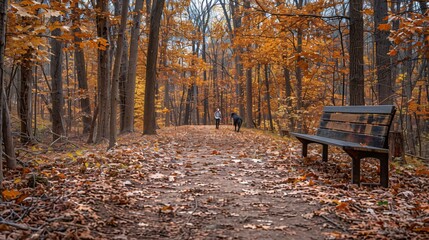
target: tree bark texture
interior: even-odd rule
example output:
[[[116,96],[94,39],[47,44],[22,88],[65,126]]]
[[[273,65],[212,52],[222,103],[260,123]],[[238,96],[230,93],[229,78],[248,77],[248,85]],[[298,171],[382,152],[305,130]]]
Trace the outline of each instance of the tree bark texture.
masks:
[[[170,103],[170,77],[167,73],[163,76],[165,77],[164,92],[164,99],[163,106],[166,110],[164,113],[164,126],[166,127],[170,126],[170,122],[171,118],[170,119],[172,109],[169,107]],[[162,48],[161,52],[162,62],[164,69],[167,69],[168,65],[167,53],[168,39],[168,31],[165,31],[162,37]],[[167,26],[168,24],[168,19],[167,21]]]
[[[155,102],[156,71],[159,35],[160,23],[161,18],[165,0],[155,0],[151,13],[150,24],[149,42],[148,46],[147,59],[146,77],[145,92],[144,113],[143,134],[156,134]]]
[[[294,118],[292,115],[292,87],[290,73],[289,69],[285,66],[283,69],[284,73],[285,85],[285,94],[286,112],[289,124],[288,126],[291,132],[292,131],[293,131],[295,127],[295,123]]]
[[[250,66],[246,71],[246,113],[245,120],[247,129],[248,128],[254,128],[253,115],[253,99],[252,73],[252,69]],[[244,7],[246,10],[250,10],[251,6],[249,0],[245,0],[244,3]],[[249,17],[247,11],[244,13],[244,17],[247,18]],[[251,46],[250,46],[246,49],[251,52]]]
[[[242,87],[241,82],[243,75],[243,68],[240,55],[242,51],[241,47],[234,47],[232,50],[235,55],[234,61],[236,72],[234,76],[236,91],[236,103],[239,109],[239,115],[245,116],[245,113],[243,99],[243,91]],[[229,3],[229,8],[231,12],[231,18],[229,17],[228,12],[226,6],[226,1],[220,1],[226,20],[230,38],[232,44],[234,44],[235,34],[236,30],[241,27],[242,23],[242,19],[238,12],[239,8],[239,4],[237,0],[230,0]],[[232,17],[232,22],[231,20]]]
[[[123,57],[123,52],[125,39],[124,34],[125,36],[125,29],[127,21],[128,7],[129,0],[122,1],[121,20],[121,24],[119,27],[118,38],[116,42],[117,44],[115,58],[115,63],[113,66],[113,75],[110,100],[111,100],[110,105],[110,122],[109,148],[115,147],[116,142],[117,131],[116,124],[116,114],[119,101],[118,97],[119,93],[119,80],[121,68],[121,64]]]
[[[386,18],[388,14],[387,0],[378,0],[374,2],[374,9],[377,9],[374,12],[375,37],[376,51],[376,66],[377,76],[378,104],[393,104],[393,94],[394,94],[392,82],[391,64],[390,57],[388,54],[390,46],[390,42],[388,39],[389,31],[381,30],[378,28],[380,24],[386,24],[387,20]]]
[[[24,58],[20,67],[21,73],[20,87],[19,100],[19,114],[21,131],[20,136],[20,140],[22,144],[27,144],[32,141],[31,124],[31,111],[30,113],[31,105],[31,94],[33,79],[33,71],[31,63],[32,49],[28,49],[27,53],[24,56]]]
[[[168,77],[165,81],[164,98],[164,107],[169,111],[165,112],[165,117],[164,121],[165,127],[166,127],[170,126],[171,114],[172,109],[169,107],[170,99],[170,95],[169,97],[170,91],[170,80]]]
[[[1,93],[3,93],[4,89],[4,56],[6,41],[5,43],[6,37],[5,39],[6,33],[6,27],[7,21],[6,23],[7,15],[7,8],[8,2],[9,1],[5,0],[0,2],[0,89]],[[4,98],[3,94],[1,94],[0,99],[0,129],[2,129],[3,125],[3,105],[5,101]],[[3,154],[0,150],[0,183],[1,185],[4,177],[3,174]],[[3,141],[4,136],[1,132],[0,135],[0,146]]]
[[[117,110],[119,99],[118,100],[119,88],[119,81],[121,64],[123,55],[124,35],[126,25],[128,10],[129,0],[122,1],[121,17],[121,21],[117,41],[117,45],[113,72],[113,76],[111,90],[111,95],[110,110],[111,114],[110,119],[110,126],[109,147],[107,148],[112,148],[116,143],[117,133],[116,120]]]
[[[136,77],[136,71],[138,50],[138,46],[140,31],[140,26],[142,14],[141,11],[143,7],[143,0],[136,0],[134,12],[135,10],[136,14],[134,15],[133,24],[131,30],[129,53],[128,72],[127,80],[125,90],[124,122],[123,127],[123,132],[134,132],[134,113],[135,99]]]
[[[273,131],[274,131],[274,127],[272,118],[271,105],[271,100],[269,84],[269,66],[267,65],[265,65],[265,81],[266,91],[267,107],[268,115],[270,126],[270,130]]]
[[[126,90],[127,85],[129,58],[128,54],[129,48],[126,34],[124,34],[121,64],[119,78],[119,98],[120,120],[120,132],[124,132],[125,116],[125,101],[127,90],[127,88]]]
[[[252,84],[252,68],[248,68],[246,71],[246,127],[248,128],[252,128],[254,127],[253,118],[253,106],[252,95],[253,91]]]
[[[302,40],[303,36],[302,29],[298,29],[297,38],[297,52],[299,56],[296,63],[296,84],[297,110],[300,111],[302,107],[302,70],[300,65],[301,63],[302,58],[300,55],[302,52]]]
[[[65,132],[63,122],[63,112],[64,100],[63,96],[62,75],[62,57],[63,59],[62,47],[63,43],[55,38],[61,35],[61,30],[58,28],[52,31],[52,36],[55,37],[51,39],[51,67],[50,65],[51,83],[52,115],[52,128],[53,136],[52,134],[53,141],[55,141],[63,136],[64,132]],[[55,20],[60,20],[59,18],[55,18]]]
[[[209,119],[209,92],[207,80],[207,70],[204,70],[203,73],[203,80],[205,84],[204,84],[203,88],[204,93],[203,106],[203,124],[206,125],[208,124]],[[207,62],[206,51],[206,30],[207,26],[206,23],[203,27],[203,33],[202,52],[202,58],[204,62]],[[207,22],[208,24],[208,20],[207,18]]]
[[[12,133],[12,128],[10,118],[10,113],[9,108],[6,101],[6,95],[4,90],[3,88],[2,101],[3,99],[2,120],[2,127],[1,125],[2,133],[2,141],[4,145],[4,150],[5,158],[7,162],[7,167],[10,169],[15,169],[16,167],[16,159],[15,150]]]
[[[426,84],[425,88],[426,92],[426,98],[429,103],[429,33],[426,31],[424,35],[424,46],[425,52],[424,50],[423,56],[425,60],[423,64],[425,64],[425,74],[424,78],[426,79]],[[429,13],[428,10],[427,0],[419,0],[420,10],[421,8],[421,13],[427,18]],[[429,121],[427,121],[426,125],[429,129]]]
[[[119,105],[119,112],[120,132],[123,132],[124,124],[125,104],[126,84],[128,72],[128,43],[127,39],[126,32],[124,32],[123,37],[123,42],[121,60],[120,68],[119,73],[119,83],[118,87],[119,95],[118,103]],[[123,1],[114,1],[114,13],[116,17],[120,17],[122,12],[121,8],[123,5]],[[118,41],[116,41],[116,47],[118,46]],[[119,35],[119,29],[117,29]],[[113,83],[113,78],[112,80],[112,85]],[[116,52],[116,48],[114,48]]]
[[[362,12],[363,0],[350,0],[350,34],[349,38],[350,44],[350,63],[349,90],[350,101],[350,105],[365,105],[364,96],[364,65],[363,50],[364,43],[363,38],[364,34],[363,29],[363,19]]]
[[[82,113],[82,117],[83,131],[84,134],[88,134],[90,130],[91,126],[91,108],[89,95],[88,90],[87,73],[85,63],[85,59],[84,52],[80,45],[82,39],[78,35],[81,31],[79,27],[78,16],[79,18],[78,9],[78,5],[75,1],[73,8],[73,16],[72,18],[74,27],[75,27],[73,31],[75,35],[74,36],[75,48],[74,52],[75,56],[75,65],[79,91],[83,92],[83,96],[80,96],[80,105]]]
[[[193,83],[187,90],[187,95],[185,105],[184,121],[184,125],[188,125],[192,122],[190,120],[191,114],[191,105],[193,97]]]
[[[98,50],[98,76],[97,80],[98,90],[98,103],[99,111],[97,125],[96,143],[100,143],[103,138],[107,138],[108,134],[109,119],[110,113],[109,102],[110,104],[110,71],[109,50],[109,46],[105,46],[107,48]],[[96,16],[97,24],[97,33],[98,37],[106,40],[109,45],[110,40],[109,37],[109,25],[107,16],[108,10],[108,0],[98,0],[97,5],[101,12]]]

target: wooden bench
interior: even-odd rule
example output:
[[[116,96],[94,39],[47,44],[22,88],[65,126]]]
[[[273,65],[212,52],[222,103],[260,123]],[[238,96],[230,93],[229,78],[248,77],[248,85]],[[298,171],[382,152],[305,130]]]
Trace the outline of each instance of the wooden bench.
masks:
[[[328,157],[328,145],[340,147],[352,158],[352,183],[360,185],[360,163],[362,158],[375,158],[380,160],[380,185],[384,187],[388,187],[389,165],[388,135],[396,109],[393,105],[382,105],[380,106],[325,106],[316,135],[312,135],[297,133],[289,133],[296,137],[302,144],[302,156],[306,158],[308,144],[315,143],[323,145],[322,157],[323,161],[327,161]]]

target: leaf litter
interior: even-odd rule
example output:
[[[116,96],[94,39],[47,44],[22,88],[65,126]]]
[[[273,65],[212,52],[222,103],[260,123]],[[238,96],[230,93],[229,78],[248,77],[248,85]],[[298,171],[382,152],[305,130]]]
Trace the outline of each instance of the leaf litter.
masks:
[[[300,145],[296,140],[269,135],[257,130],[244,129],[242,133],[235,133],[229,125],[217,130],[212,126],[185,126],[161,129],[156,136],[143,136],[137,133],[122,136],[116,148],[106,152],[104,145],[88,146],[66,152],[42,151],[38,155],[22,157],[23,166],[17,170],[6,172],[0,205],[0,239],[340,239],[358,239],[367,238],[390,239],[427,239],[429,234],[428,169],[423,165],[391,165],[390,189],[350,185],[350,159],[340,151],[333,149],[328,162],[320,162],[320,151],[313,147],[309,158],[299,157]],[[363,160],[362,169],[364,181],[376,180],[378,176],[377,164]]]

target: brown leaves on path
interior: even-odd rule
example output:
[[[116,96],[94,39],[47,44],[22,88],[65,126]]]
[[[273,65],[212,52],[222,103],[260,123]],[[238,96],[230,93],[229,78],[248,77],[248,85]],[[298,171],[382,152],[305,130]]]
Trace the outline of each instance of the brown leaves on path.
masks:
[[[217,131],[214,126],[185,126],[160,129],[157,136],[125,135],[115,149],[105,152],[105,146],[92,146],[66,153],[52,153],[40,154],[25,160],[25,167],[6,176],[2,194],[4,200],[0,204],[0,223],[1,239],[31,238],[36,239],[267,239],[380,238],[428,238],[429,214],[427,175],[421,166],[417,171],[410,166],[396,166],[391,172],[391,188],[359,187],[349,184],[349,159],[343,154],[335,153],[327,164],[310,158],[303,159],[299,157],[300,145],[295,141],[265,134],[261,131],[244,129],[242,133],[235,133],[230,126],[223,126]],[[363,176],[370,179],[378,175],[373,165],[364,163],[363,170],[369,173]],[[316,156],[317,152],[314,148],[310,155]]]

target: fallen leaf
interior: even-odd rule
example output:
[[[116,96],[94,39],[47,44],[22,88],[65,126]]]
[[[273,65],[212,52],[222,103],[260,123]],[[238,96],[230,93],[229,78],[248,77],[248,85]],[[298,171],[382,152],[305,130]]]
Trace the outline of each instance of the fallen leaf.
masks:
[[[303,218],[308,219],[312,219],[314,217],[314,213],[310,212],[312,213],[307,213],[302,215]]]
[[[160,173],[155,173],[157,174],[153,174],[149,175],[149,178],[156,179],[161,179],[165,178],[165,175],[164,175]]]
[[[17,198],[17,197],[22,193],[14,189],[10,190],[4,190],[2,193],[3,198],[7,201]]]

